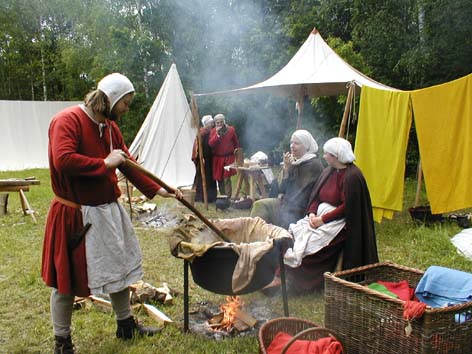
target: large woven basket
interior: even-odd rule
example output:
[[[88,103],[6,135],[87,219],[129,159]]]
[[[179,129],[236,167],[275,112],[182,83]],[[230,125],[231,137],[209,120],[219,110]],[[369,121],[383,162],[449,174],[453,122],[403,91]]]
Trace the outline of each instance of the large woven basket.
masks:
[[[321,327],[318,325],[310,321],[298,318],[288,317],[282,317],[270,320],[261,326],[258,333],[259,351],[262,354],[267,354],[267,349],[275,337],[279,332],[284,332],[295,337],[288,344],[284,350],[286,350],[296,339],[311,340],[315,340],[326,337],[331,336],[340,341],[341,345],[345,348],[342,342],[338,338],[335,332],[329,329]]]
[[[424,272],[419,270],[385,262],[334,273],[325,273],[325,326],[334,330],[343,341],[349,354],[419,354],[457,354],[472,353],[472,320],[466,321],[458,321],[459,318],[465,320],[467,314],[472,314],[472,302],[443,308],[433,308],[427,307],[422,317],[415,319],[411,321],[412,331],[410,335],[406,335],[405,329],[408,324],[403,318],[403,301],[370,289],[366,286],[379,280],[395,282],[407,280],[410,287],[416,287]]]

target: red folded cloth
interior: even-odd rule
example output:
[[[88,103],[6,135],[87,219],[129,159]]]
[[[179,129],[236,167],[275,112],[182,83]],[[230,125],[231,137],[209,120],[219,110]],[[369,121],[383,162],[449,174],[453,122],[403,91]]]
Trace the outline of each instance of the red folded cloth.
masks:
[[[341,343],[332,337],[324,337],[314,341],[304,340],[297,340],[290,346],[286,352],[286,354],[342,354],[342,347]],[[278,332],[267,349],[267,354],[280,354],[285,345],[285,344],[294,337],[284,332]]]
[[[376,282],[382,285],[383,285],[390,291],[398,296],[400,300],[406,301],[409,300],[413,300],[415,296],[414,295],[415,290],[414,288],[410,288],[407,280],[402,280],[404,281],[394,282],[378,281]]]

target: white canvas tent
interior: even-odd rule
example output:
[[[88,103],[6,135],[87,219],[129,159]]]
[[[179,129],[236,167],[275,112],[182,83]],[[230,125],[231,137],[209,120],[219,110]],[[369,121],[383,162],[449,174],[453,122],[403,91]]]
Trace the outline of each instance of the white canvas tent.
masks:
[[[316,29],[313,29],[308,38],[292,58],[281,70],[271,77],[264,81],[247,87],[231,90],[194,95],[200,96],[231,93],[259,91],[262,90],[276,95],[292,97],[298,101],[305,96],[314,97],[335,95],[342,94],[347,92],[347,84],[353,82],[360,87],[364,85],[380,89],[395,90],[372,79],[358,71],[347,63],[329,47]]]
[[[195,167],[191,159],[193,144],[196,134],[196,128],[192,128],[191,124],[192,114],[175,64],[172,65],[154,102],[134,140],[129,149],[132,156],[146,169],[173,187],[187,186],[192,185],[195,174]]]
[[[286,65],[278,72],[266,80],[256,84],[242,88],[194,95],[197,97],[202,96],[261,91],[280,96],[290,97],[296,100],[298,113],[297,129],[301,127],[301,118],[303,110],[304,96],[312,97],[329,96],[343,94],[348,95],[339,134],[343,136],[350,109],[353,102],[355,85],[360,88],[364,85],[379,89],[392,90],[396,89],[380,83],[368,77],[351,66],[340,57],[324,40],[315,27],[305,42]]]
[[[0,171],[12,171],[29,169],[34,168],[48,168],[48,130],[50,122],[53,116],[60,111],[68,107],[79,104],[81,102],[49,101],[2,101],[0,103],[0,128],[1,132],[0,147],[1,156],[0,159]]]

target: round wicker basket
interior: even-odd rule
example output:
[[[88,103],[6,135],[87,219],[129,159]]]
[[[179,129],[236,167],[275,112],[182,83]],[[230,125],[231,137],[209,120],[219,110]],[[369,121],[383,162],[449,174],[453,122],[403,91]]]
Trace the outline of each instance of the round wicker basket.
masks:
[[[267,354],[267,349],[273,340],[277,333],[282,332],[288,333],[289,335],[293,336],[292,340],[286,345],[282,352],[283,354],[296,339],[312,340],[316,340],[321,338],[330,336],[333,337],[341,343],[343,349],[343,353],[345,353],[345,347],[334,331],[320,326],[310,321],[303,319],[291,317],[283,317],[270,320],[261,326],[258,333],[259,351],[262,354]]]

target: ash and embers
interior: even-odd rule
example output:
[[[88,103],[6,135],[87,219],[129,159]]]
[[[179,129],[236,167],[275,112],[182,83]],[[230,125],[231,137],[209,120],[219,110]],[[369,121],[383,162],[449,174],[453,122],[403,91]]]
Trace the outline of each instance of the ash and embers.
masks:
[[[167,208],[162,210],[157,209],[149,212],[139,215],[138,219],[144,226],[154,228],[158,228],[175,227],[181,222],[180,218],[176,215],[169,212]]]

